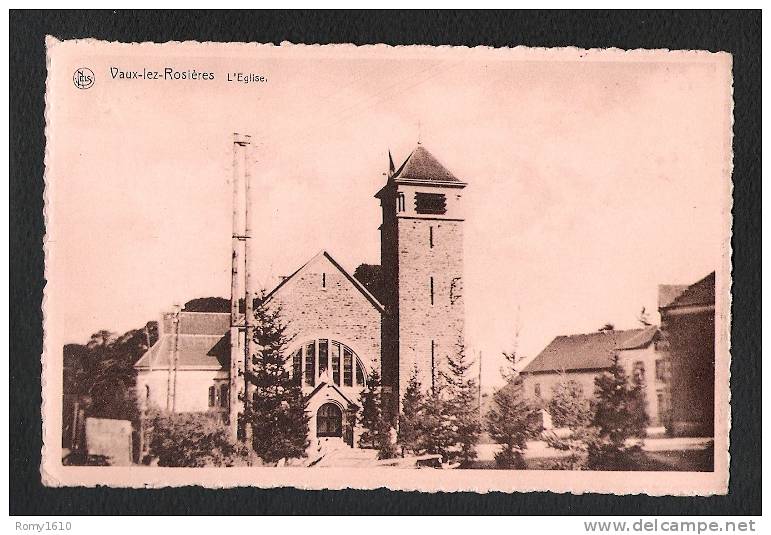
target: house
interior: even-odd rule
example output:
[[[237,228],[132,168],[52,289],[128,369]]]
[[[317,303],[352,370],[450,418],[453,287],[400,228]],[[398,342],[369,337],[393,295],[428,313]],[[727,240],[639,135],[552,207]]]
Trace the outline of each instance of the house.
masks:
[[[666,397],[666,386],[668,378],[666,363],[656,346],[660,336],[658,326],[648,326],[643,328],[627,330],[605,330],[586,334],[566,335],[555,337],[549,345],[520,371],[526,396],[544,405],[551,399],[555,387],[562,381],[573,381],[587,399],[593,397],[596,377],[610,368],[616,354],[619,358],[619,362],[629,377],[638,377],[644,385],[649,426],[665,426],[669,418]]]
[[[306,397],[311,447],[356,447],[358,430],[350,416],[369,377],[377,370],[389,399],[388,406],[396,415],[400,396],[415,366],[425,388],[430,388],[447,357],[463,339],[464,321],[463,284],[463,230],[462,193],[465,185],[420,144],[397,170],[390,156],[386,183],[376,195],[382,209],[381,256],[384,292],[380,302],[327,251],[319,252],[267,294],[263,304],[279,306],[291,332],[288,365],[302,386]],[[234,300],[231,313],[195,313],[180,311],[162,314],[160,338],[136,364],[138,397],[148,403],[175,412],[221,411],[232,425],[243,411],[243,366],[251,360],[244,358],[244,312]]]
[[[660,346],[671,369],[671,430],[674,435],[714,436],[715,336],[715,271],[702,279],[689,286],[661,286],[659,304],[662,338]]]

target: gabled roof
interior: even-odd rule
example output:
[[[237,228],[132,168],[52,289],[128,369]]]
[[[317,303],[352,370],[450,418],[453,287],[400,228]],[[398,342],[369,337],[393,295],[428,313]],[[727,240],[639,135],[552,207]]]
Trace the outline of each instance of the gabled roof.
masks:
[[[230,359],[230,313],[207,313],[179,312],[178,336],[174,331],[172,321],[173,313],[164,313],[162,317],[160,338],[134,365],[135,368],[146,369],[167,369],[172,361],[176,350],[177,365],[179,369],[213,369],[228,368]]]
[[[715,302],[715,272],[712,272],[701,280],[689,286],[677,297],[670,303],[663,308],[670,308],[692,306],[714,306]]]
[[[326,250],[322,250],[314,256],[289,276],[285,278],[271,291],[266,296],[264,302],[268,302],[273,297],[281,290],[289,285],[302,272],[321,258],[325,258],[350,281],[353,286],[382,314],[385,310],[383,305],[358,280],[347,272]]]
[[[617,351],[646,347],[655,340],[658,330],[657,326],[651,326],[646,328],[627,330],[601,331],[592,333],[561,336],[557,337],[520,372],[525,373],[552,372],[605,369],[612,365],[612,358]]]
[[[416,149],[411,153],[392,177],[394,180],[415,181],[443,182],[458,183],[463,183],[448,170],[427,150],[422,145],[418,145]]]
[[[337,394],[351,406],[358,406],[358,404],[352,400],[338,387],[332,382],[326,382],[322,381],[308,394],[306,396],[306,400],[309,400],[319,393],[322,389],[326,388],[330,388],[337,392]]]

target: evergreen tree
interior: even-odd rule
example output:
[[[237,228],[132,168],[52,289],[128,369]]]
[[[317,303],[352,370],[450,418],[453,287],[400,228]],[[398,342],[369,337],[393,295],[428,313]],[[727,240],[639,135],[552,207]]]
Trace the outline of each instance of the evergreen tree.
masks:
[[[420,436],[422,429],[421,423],[423,418],[421,411],[423,407],[424,397],[421,384],[418,375],[418,367],[414,366],[406,389],[402,399],[402,408],[399,420],[399,426],[397,440],[398,445],[402,448],[402,456],[406,451],[417,455],[420,450]]]
[[[378,450],[378,456],[382,459],[395,457],[396,452],[392,437],[392,423],[389,418],[384,398],[379,373],[374,369],[367,382],[367,386],[360,396],[361,409],[359,422],[363,429],[359,439],[359,446],[365,448],[373,448]]]
[[[591,424],[592,412],[589,400],[584,397],[580,385],[572,380],[568,380],[565,374],[561,373],[559,382],[552,389],[552,396],[546,407],[552,419],[554,426],[560,428],[568,428],[572,430]]]
[[[574,470],[586,468],[588,451],[592,444],[596,443],[598,435],[597,429],[592,426],[593,414],[591,404],[583,395],[579,385],[575,381],[567,380],[565,375],[561,373],[560,382],[552,389],[553,395],[547,407],[555,427],[566,428],[571,432],[567,435],[558,435],[554,432],[545,434],[546,443],[554,449],[567,452],[567,455],[552,462],[552,469]]]
[[[502,448],[495,455],[496,464],[501,468],[525,468],[523,454],[526,449],[528,440],[536,435],[541,427],[538,418],[538,409],[525,398],[521,378],[514,378],[505,385],[494,392],[491,409],[486,416],[487,429],[491,437]]]
[[[247,425],[251,426],[253,437],[252,443],[255,451],[266,463],[275,463],[282,459],[305,457],[308,446],[308,417],[300,382],[291,376],[289,369],[286,349],[290,340],[287,334],[287,325],[282,321],[280,308],[272,308],[260,305],[255,310],[254,340],[257,350],[253,356],[249,372],[246,377],[252,397],[249,401],[244,418]]]
[[[360,395],[360,401],[361,411],[359,415],[359,423],[362,428],[362,432],[359,438],[359,446],[363,448],[376,448],[378,444],[378,437],[381,427],[382,411],[380,395],[380,379],[378,371],[374,370],[368,379],[366,387]]]
[[[446,385],[443,409],[449,422],[453,445],[449,460],[455,460],[460,462],[462,466],[466,465],[476,458],[476,447],[481,429],[478,399],[479,392],[477,383],[470,372],[473,362],[467,358],[464,342],[460,338],[456,345],[456,352],[448,356],[447,369],[440,372],[444,383]]]
[[[638,381],[630,381],[619,361],[618,355],[614,355],[612,365],[609,370],[595,378],[595,389],[596,407],[592,424],[597,428],[598,439],[588,446],[588,464],[590,468],[622,469],[629,464],[629,454],[639,449],[639,445],[627,446],[627,440],[635,437],[640,438],[644,437],[648,419],[644,409],[643,384]]]
[[[486,416],[486,428],[492,439],[501,446],[501,450],[495,454],[496,464],[501,468],[525,468],[523,456],[528,440],[537,434],[541,427],[538,417],[539,409],[525,398],[521,377],[516,373],[515,368],[518,359],[516,351],[503,354],[508,363],[508,367],[501,370],[501,374],[506,382],[504,386],[494,392],[491,407]]]
[[[427,396],[425,396],[419,410],[420,417],[416,431],[418,438],[418,449],[419,453],[437,454],[441,456],[443,462],[448,462],[451,455],[451,450],[456,444],[456,433],[452,427],[451,417],[447,411],[448,406],[446,402],[445,393],[446,386],[441,375],[434,382],[434,386]]]

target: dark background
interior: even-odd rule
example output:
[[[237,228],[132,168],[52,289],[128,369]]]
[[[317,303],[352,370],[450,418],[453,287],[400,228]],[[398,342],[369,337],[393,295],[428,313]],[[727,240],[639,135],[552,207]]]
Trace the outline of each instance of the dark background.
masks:
[[[572,514],[633,515],[698,514],[707,515],[761,515],[761,11],[530,11],[480,12],[464,11],[270,12],[10,11],[10,264],[10,511],[11,515],[260,514]],[[40,356],[42,351],[43,217],[45,34],[67,39],[91,37],[123,42],[184,40],[319,43],[466,45],[555,47],[701,49],[732,52],[735,97],[732,346],[732,406],[730,489],[728,496],[698,497],[667,497],[584,495],[577,496],[548,493],[504,494],[443,493],[431,494],[386,491],[300,491],[292,489],[260,490],[252,489],[210,490],[195,488],[152,490],[45,488],[40,483],[41,420],[40,415]]]

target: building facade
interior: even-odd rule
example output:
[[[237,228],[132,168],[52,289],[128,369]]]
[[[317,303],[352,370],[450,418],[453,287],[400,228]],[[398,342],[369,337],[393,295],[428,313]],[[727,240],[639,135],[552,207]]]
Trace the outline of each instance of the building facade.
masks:
[[[715,272],[692,284],[669,293],[669,299],[660,300],[660,308],[662,339],[661,346],[671,372],[670,404],[672,417],[671,432],[678,436],[692,435],[714,436],[715,398],[714,393],[715,375]]]
[[[666,398],[668,380],[667,363],[664,356],[657,347],[660,337],[659,329],[654,325],[645,328],[628,330],[611,330],[557,337],[538,355],[520,371],[526,396],[546,407],[557,385],[564,381],[573,381],[588,400],[594,396],[595,378],[609,369],[615,355],[629,377],[634,377],[644,385],[646,408],[650,427],[667,426],[669,419],[669,408]]]
[[[381,204],[383,219],[381,227],[382,302],[335,260],[330,253],[322,250],[265,296],[264,306],[279,306],[292,340],[287,352],[292,373],[301,381],[310,419],[309,430],[311,449],[356,447],[359,432],[352,417],[368,378],[377,370],[394,413],[411,371],[416,368],[424,388],[428,389],[448,356],[464,338],[463,281],[463,236],[462,189],[467,185],[447,170],[420,144],[397,170],[390,159],[386,184],[376,195]],[[161,337],[135,365],[138,374],[137,387],[139,400],[175,412],[219,411],[233,422],[244,409],[238,401],[248,386],[242,383],[245,348],[244,312],[224,313],[182,312],[165,313],[161,319]]]

